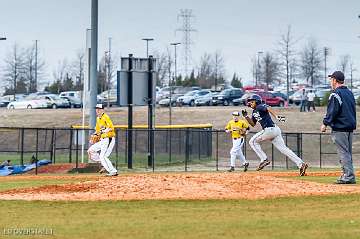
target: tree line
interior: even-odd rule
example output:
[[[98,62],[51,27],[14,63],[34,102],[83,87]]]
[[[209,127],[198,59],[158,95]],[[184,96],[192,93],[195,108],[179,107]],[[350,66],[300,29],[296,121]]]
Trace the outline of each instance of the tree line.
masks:
[[[297,51],[296,47],[301,39],[295,39],[292,33],[290,24],[285,33],[281,35],[281,36],[274,51],[267,51],[262,54],[258,54],[252,58],[252,72],[255,84],[268,86],[273,84],[286,83],[288,92],[291,83],[303,83],[313,86],[326,82],[328,71],[326,67],[326,61],[329,54],[329,47],[320,47],[315,39],[313,38],[308,39],[301,49]],[[342,55],[338,62],[338,69],[344,72],[344,74],[350,78],[352,83],[353,72],[355,71],[354,63],[349,55]]]

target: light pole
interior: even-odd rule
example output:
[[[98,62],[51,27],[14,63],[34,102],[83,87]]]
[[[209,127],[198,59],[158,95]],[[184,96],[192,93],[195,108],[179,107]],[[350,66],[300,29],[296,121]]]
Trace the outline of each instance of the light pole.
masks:
[[[255,86],[257,86],[259,82],[260,78],[260,60],[259,62],[260,54],[264,53],[262,51],[258,51],[260,52],[257,52],[257,60],[256,75],[256,82]]]
[[[105,53],[104,63],[104,67],[105,73],[104,71],[105,78],[105,82],[107,93],[107,106],[109,109],[110,105],[110,86],[109,88],[110,83],[109,70],[110,72],[109,66],[110,62],[109,61],[110,56],[110,52],[108,51],[103,52]]]
[[[324,84],[326,84],[328,76],[327,75],[327,57],[329,54],[329,49],[328,47],[324,47]]]
[[[149,56],[148,48],[149,44],[149,41],[154,41],[154,39],[152,38],[144,38],[141,40],[146,41],[146,58],[150,57]]]
[[[174,78],[176,82],[177,79],[177,45],[182,44],[178,42],[174,42],[176,43],[171,43],[169,44],[174,46]],[[169,110],[169,125],[171,125],[172,124],[171,113],[172,95],[172,87],[171,89],[172,84],[171,83],[169,87],[170,89],[170,93]]]

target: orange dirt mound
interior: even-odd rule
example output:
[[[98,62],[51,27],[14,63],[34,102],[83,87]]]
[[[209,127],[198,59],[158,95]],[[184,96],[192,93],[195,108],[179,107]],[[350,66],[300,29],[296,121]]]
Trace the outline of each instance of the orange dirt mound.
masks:
[[[257,172],[257,173],[183,173],[140,174],[122,175],[116,177],[100,177],[96,176],[84,177],[84,181],[77,183],[62,185],[53,185],[22,189],[9,190],[0,193],[0,199],[7,200],[67,200],[71,201],[120,200],[160,200],[164,199],[168,200],[183,199],[256,199],[291,196],[319,195],[349,193],[360,193],[360,187],[354,186],[335,185],[296,180],[276,176],[291,176],[292,173]],[[322,175],[320,171],[309,175]],[[322,173],[328,175],[334,173]]]

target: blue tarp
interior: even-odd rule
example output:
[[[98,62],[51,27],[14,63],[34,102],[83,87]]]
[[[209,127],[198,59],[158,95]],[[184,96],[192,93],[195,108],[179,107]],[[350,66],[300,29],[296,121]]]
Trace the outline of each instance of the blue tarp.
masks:
[[[5,176],[15,174],[21,174],[36,168],[36,164],[34,163],[21,166],[23,165],[6,166],[0,167],[0,176]],[[51,161],[46,159],[42,159],[44,160],[40,160],[37,162],[37,166],[40,167],[51,163]]]

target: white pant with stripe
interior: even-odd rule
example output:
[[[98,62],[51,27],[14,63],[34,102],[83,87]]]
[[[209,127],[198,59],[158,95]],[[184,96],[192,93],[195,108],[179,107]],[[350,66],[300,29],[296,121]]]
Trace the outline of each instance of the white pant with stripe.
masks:
[[[115,138],[113,137],[111,138],[103,138],[98,142],[92,145],[88,150],[88,154],[90,159],[97,162],[100,162],[103,167],[105,168],[107,172],[112,173],[116,173],[117,171],[109,159],[109,157],[115,144]]]
[[[244,156],[242,151],[242,147],[244,142],[244,138],[242,136],[241,138],[233,139],[233,147],[231,148],[230,155],[230,161],[231,167],[235,167],[235,161],[237,157],[238,155],[243,166],[247,162]]]
[[[250,139],[249,143],[251,147],[255,152],[258,156],[262,162],[268,158],[262,149],[259,143],[265,141],[271,141],[274,146],[283,154],[287,156],[289,158],[300,168],[303,162],[292,150],[287,147],[282,137],[281,131],[279,127],[275,125],[275,127],[269,127],[264,129],[256,134]]]

